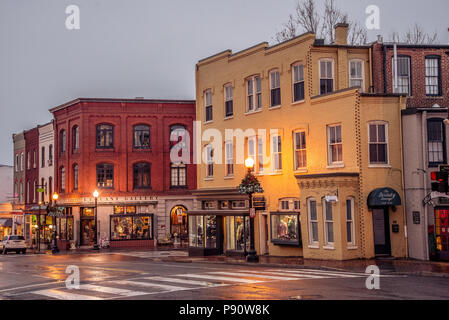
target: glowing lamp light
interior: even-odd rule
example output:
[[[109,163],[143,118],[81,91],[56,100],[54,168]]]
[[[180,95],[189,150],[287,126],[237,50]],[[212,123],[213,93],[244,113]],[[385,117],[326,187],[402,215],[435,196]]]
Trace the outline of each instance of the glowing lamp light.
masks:
[[[245,160],[245,164],[246,168],[251,169],[254,167],[254,160],[252,158],[248,158]]]
[[[54,193],[52,197],[53,201],[54,199],[55,201],[59,199],[59,195],[56,193]]]
[[[93,197],[98,198],[99,197],[99,193],[96,189],[93,193]]]

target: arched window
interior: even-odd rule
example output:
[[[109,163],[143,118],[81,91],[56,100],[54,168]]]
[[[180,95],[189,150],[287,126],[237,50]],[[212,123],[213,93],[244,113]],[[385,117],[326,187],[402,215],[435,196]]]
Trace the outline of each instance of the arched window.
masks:
[[[60,193],[64,193],[65,191],[66,176],[65,173],[66,175],[65,169],[66,168],[62,167],[60,169]]]
[[[61,130],[60,133],[60,152],[61,154],[65,153],[66,149],[66,132],[65,130]]]
[[[96,128],[96,147],[99,148],[113,148],[113,134],[114,128],[112,125],[106,124],[98,124]]]
[[[150,126],[146,125],[137,125],[133,127],[133,134],[134,132],[133,139],[133,145],[135,149],[150,149]]]
[[[79,168],[77,164],[76,163],[73,167],[73,190],[78,190],[79,186]]]
[[[151,188],[151,165],[148,163],[135,163],[133,167],[134,189],[147,188]]]
[[[79,149],[79,128],[78,126],[74,126],[72,129],[72,150],[74,151]]]
[[[348,197],[346,200],[346,223],[347,239],[348,247],[352,247],[355,246],[355,233],[354,212],[354,197]]]

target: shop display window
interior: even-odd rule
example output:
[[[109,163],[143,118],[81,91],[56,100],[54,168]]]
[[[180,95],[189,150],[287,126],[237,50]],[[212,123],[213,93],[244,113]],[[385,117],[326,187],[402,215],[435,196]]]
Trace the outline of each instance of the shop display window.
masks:
[[[249,247],[249,217],[239,216],[227,216],[226,219],[226,249],[234,251],[245,251],[245,246],[248,251]]]
[[[82,216],[87,217],[91,217],[92,215],[92,218],[95,214],[94,208],[83,208],[82,211]]]
[[[189,246],[194,247],[204,247],[204,216],[190,216],[189,219]]]
[[[135,214],[136,212],[136,206],[114,206],[114,214]]]
[[[133,216],[125,215],[116,215],[111,217],[111,235],[110,240],[148,240],[153,239],[152,226],[152,215],[131,215]]]
[[[73,240],[73,217],[69,216],[62,218],[57,218],[57,222],[56,223],[57,227],[58,239],[61,240]]]
[[[292,245],[301,246],[301,239],[299,219],[299,214],[272,213],[271,214],[271,243],[282,245],[283,244],[288,245]]]
[[[206,229],[206,248],[216,248],[217,246],[217,216],[207,216],[205,217]]]

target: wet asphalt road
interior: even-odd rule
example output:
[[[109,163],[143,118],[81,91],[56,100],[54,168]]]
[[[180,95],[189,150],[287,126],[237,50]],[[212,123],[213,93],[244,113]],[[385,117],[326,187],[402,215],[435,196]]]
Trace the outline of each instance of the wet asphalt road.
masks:
[[[368,290],[365,285],[368,276],[362,273],[320,269],[265,267],[250,265],[242,265],[176,262],[147,253],[105,253],[58,255],[0,255],[0,300],[42,300],[47,299],[70,300],[154,299],[159,300],[280,300],[341,299],[345,300],[374,299],[449,299],[449,278],[396,275],[380,275],[380,290]],[[76,266],[80,272],[80,289],[66,289],[67,266]],[[184,251],[173,254],[184,254]]]

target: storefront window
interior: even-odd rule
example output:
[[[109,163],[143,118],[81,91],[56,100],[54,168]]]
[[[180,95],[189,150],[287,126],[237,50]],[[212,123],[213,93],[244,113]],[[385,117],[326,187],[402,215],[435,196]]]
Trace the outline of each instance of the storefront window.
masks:
[[[194,247],[204,247],[204,216],[190,216],[189,219],[189,246]]]
[[[87,217],[85,216],[89,217],[94,216],[94,208],[83,208],[82,211],[82,216]]]
[[[114,214],[135,214],[136,212],[136,206],[114,206]]]
[[[299,214],[289,214],[271,213],[271,239],[272,243],[276,244],[297,245],[301,245],[301,239],[299,223]]]
[[[135,216],[125,215],[119,216],[111,216],[111,240],[149,240],[153,238],[152,229],[152,215],[133,215]]]
[[[58,238],[60,240],[73,240],[73,217],[69,216],[62,218],[57,218],[57,222]]]
[[[207,216],[205,217],[206,231],[206,248],[216,248],[217,240],[217,217],[215,216]]]
[[[237,216],[227,216],[226,219],[226,250],[244,251],[246,245],[249,249],[249,217]]]

